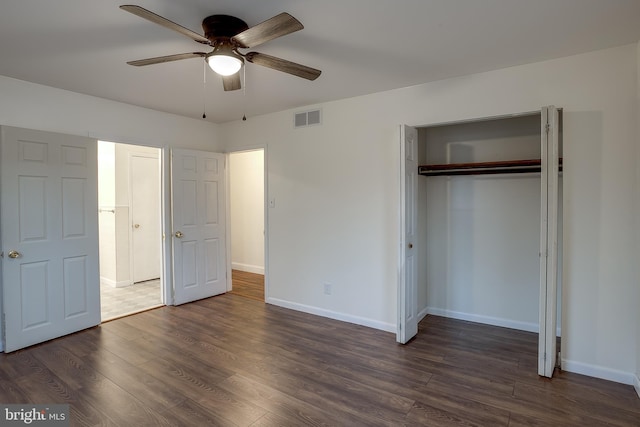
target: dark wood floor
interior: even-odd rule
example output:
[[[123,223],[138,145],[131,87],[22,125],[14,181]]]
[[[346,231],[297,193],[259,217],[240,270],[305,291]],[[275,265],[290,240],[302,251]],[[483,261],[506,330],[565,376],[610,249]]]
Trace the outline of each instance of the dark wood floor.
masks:
[[[253,273],[237,270],[232,270],[232,283],[233,289],[230,293],[264,302],[265,298],[264,293],[264,275]]]
[[[228,294],[176,307],[164,307],[112,321],[91,329],[10,354],[0,354],[0,403],[70,403],[73,426],[142,426],[305,426],[444,426],[639,426],[640,401],[632,387],[563,372],[551,381],[536,376],[536,336],[529,333],[430,316],[421,322],[418,337],[406,346],[396,345],[393,334],[284,309],[243,297]]]

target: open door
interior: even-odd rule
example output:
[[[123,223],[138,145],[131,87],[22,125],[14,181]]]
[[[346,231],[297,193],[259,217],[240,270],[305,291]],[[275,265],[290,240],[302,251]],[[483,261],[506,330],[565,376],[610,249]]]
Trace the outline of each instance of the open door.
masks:
[[[97,141],[88,138],[8,127],[1,127],[1,152],[2,186],[0,195],[2,208],[3,302],[5,351],[9,352],[100,324],[100,297],[98,257],[97,180]]]
[[[552,378],[557,360],[556,336],[557,320],[557,281],[558,259],[558,197],[559,175],[559,132],[560,122],[558,109],[552,106],[542,108],[541,115],[541,220],[540,253],[540,281],[538,375]]]
[[[416,335],[418,330],[417,311],[417,267],[415,254],[417,215],[417,203],[418,143],[418,133],[416,128],[404,125],[400,127],[400,240],[398,271],[398,303],[397,342],[404,344]]]
[[[226,196],[225,173],[225,155],[202,151],[176,149],[172,151],[171,175],[174,293],[174,303],[177,305],[227,292],[226,257]]]

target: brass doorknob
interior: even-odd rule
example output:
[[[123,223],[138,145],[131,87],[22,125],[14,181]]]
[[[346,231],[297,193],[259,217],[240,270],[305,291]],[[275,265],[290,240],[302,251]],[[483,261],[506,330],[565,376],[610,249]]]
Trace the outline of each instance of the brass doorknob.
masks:
[[[176,231],[175,233],[175,237],[177,238],[181,238],[183,237],[183,233],[180,231]]]
[[[140,224],[134,224],[134,228],[136,228],[136,229],[140,227]]]
[[[13,259],[21,257],[21,254],[17,251],[13,250],[9,252],[8,255],[9,258],[13,258]]]

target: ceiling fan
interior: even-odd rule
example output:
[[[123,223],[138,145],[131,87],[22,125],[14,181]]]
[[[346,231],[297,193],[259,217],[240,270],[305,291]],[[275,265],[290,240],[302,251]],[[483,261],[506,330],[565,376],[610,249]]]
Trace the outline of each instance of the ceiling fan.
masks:
[[[250,28],[243,20],[229,15],[211,15],[202,21],[204,36],[197,33],[137,5],[121,5],[121,9],[182,34],[201,44],[208,45],[214,49],[210,52],[192,52],[151,58],[126,62],[134,66],[142,66],[192,58],[204,58],[213,71],[222,76],[224,91],[231,91],[241,89],[241,80],[238,72],[244,64],[244,60],[259,65],[267,67],[309,80],[314,80],[321,75],[321,71],[313,68],[269,55],[257,52],[241,53],[239,49],[252,48],[274,39],[304,29],[303,25],[295,18],[287,13],[282,13]]]

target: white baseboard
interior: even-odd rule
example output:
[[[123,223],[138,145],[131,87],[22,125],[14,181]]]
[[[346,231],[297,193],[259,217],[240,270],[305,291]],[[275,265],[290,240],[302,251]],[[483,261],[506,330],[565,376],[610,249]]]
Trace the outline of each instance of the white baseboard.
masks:
[[[634,385],[634,378],[635,382],[636,391],[638,391],[638,377],[632,373],[613,369],[601,366],[563,359],[562,358],[561,365],[562,369],[566,371],[589,376],[602,379],[630,385]]]
[[[634,376],[634,381],[633,385],[639,398],[640,398],[640,373],[636,373]]]
[[[264,275],[264,270],[265,272],[264,266],[251,265],[242,263],[232,262],[232,269],[247,272]]]
[[[501,318],[461,312],[432,307],[428,307],[423,310],[420,313],[428,314],[445,317],[497,326],[537,333],[539,332],[539,327],[537,323],[524,322]]]
[[[429,308],[424,308],[423,310],[418,313],[418,323],[422,320],[429,314],[428,309]]]
[[[102,276],[100,278],[100,282],[109,286],[116,288],[118,288],[130,286],[133,284],[130,280],[120,281],[115,281],[111,279],[106,278]]]
[[[350,315],[329,310],[288,301],[275,298],[267,298],[266,302],[278,306],[303,312],[337,320],[364,326],[396,334],[396,325],[357,316]]]

